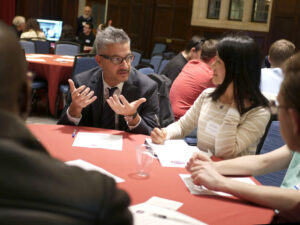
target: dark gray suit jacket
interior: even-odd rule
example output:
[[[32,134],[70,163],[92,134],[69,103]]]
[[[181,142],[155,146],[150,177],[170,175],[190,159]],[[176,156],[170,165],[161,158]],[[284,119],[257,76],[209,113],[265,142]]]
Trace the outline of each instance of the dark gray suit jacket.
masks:
[[[32,135],[21,120],[10,113],[0,110],[0,162],[1,166],[0,175],[0,223],[5,224],[42,225],[59,224],[77,225],[98,224],[117,225],[132,224],[132,216],[128,209],[130,201],[128,196],[124,191],[117,189],[116,185],[113,179],[107,176],[94,171],[85,171],[77,167],[68,166],[50,156],[45,149]]]
[[[158,115],[159,109],[158,95],[157,84],[147,76],[132,68],[130,72],[129,78],[123,85],[122,93],[129,103],[143,97],[145,97],[147,101],[141,104],[137,111],[142,119],[140,124],[135,128],[131,130],[131,132],[145,134],[149,135],[154,127],[157,126],[156,122],[154,118],[154,114]],[[82,118],[78,126],[102,127],[100,121],[103,108],[103,93],[102,70],[97,67],[77,75],[73,79],[76,87],[83,85],[85,85],[95,92],[96,97],[97,95],[97,100],[82,110]],[[68,120],[66,112],[67,109],[72,102],[71,95],[69,95],[67,104],[57,124],[74,125],[73,123]],[[120,115],[119,118],[119,130],[130,131],[124,119],[124,116]]]

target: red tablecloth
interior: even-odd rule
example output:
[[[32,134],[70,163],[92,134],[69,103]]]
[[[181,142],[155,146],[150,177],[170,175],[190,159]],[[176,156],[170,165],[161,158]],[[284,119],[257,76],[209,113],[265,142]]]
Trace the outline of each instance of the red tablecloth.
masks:
[[[82,159],[100,167],[126,180],[118,185],[119,187],[126,190],[130,196],[132,201],[132,205],[144,202],[153,196],[157,196],[181,202],[184,204],[177,210],[209,224],[231,224],[265,224],[270,222],[273,215],[273,210],[257,206],[235,198],[216,196],[197,196],[190,194],[178,174],[188,172],[183,168],[171,168],[161,167],[157,160],[155,160],[149,179],[137,179],[134,175],[136,168],[135,144],[142,144],[147,136],[127,133],[121,131],[82,127],[76,127],[77,131],[106,133],[123,135],[123,150],[119,151],[100,149],[93,149],[77,147],[72,147],[73,140],[72,133],[75,127],[69,126],[47,125],[28,125],[29,128],[49,151],[52,156],[64,161]]]
[[[57,55],[33,54],[26,54],[28,65],[28,70],[35,72],[37,77],[41,77],[47,80],[48,84],[48,90],[49,106],[51,114],[54,115],[55,111],[55,102],[59,87],[60,83],[65,82],[70,78],[72,71],[74,58],[66,56]]]

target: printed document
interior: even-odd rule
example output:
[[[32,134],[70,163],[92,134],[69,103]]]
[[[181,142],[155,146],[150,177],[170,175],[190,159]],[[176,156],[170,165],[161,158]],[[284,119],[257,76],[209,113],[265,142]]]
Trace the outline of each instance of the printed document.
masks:
[[[151,139],[147,137],[146,141],[146,145],[147,144],[152,148],[154,152],[157,156],[160,162],[163,167],[180,167],[184,168],[186,164],[194,153],[197,152],[201,152],[206,155],[211,156],[211,154],[198,150],[200,149],[196,146],[189,146],[183,139],[167,140],[163,143],[165,144],[156,144],[152,143]]]
[[[161,205],[165,205],[171,204],[176,201],[155,197],[156,198],[153,202],[152,198],[147,201],[143,203],[132,206],[129,208],[133,215],[134,219],[134,224],[137,225],[202,225],[206,224],[202,222],[184,214],[176,211],[169,208],[163,207],[159,204],[154,204],[163,201],[169,202]]]
[[[201,185],[201,186],[196,185],[194,184],[190,175],[191,174],[179,174],[179,175],[189,190],[191,194],[198,195],[216,195],[227,196],[231,196],[233,195],[223,192],[219,192],[210,190]],[[242,182],[254,185],[256,185],[254,181],[251,178],[247,177],[232,177],[231,179]]]
[[[123,136],[121,135],[117,135],[100,133],[82,132],[78,132],[76,136],[72,146],[76,147],[97,148],[105,149],[122,151]]]
[[[104,169],[97,166],[81,159],[76,159],[78,160],[74,160],[65,162],[65,164],[72,166],[76,166],[81,168],[87,171],[96,171],[106,175],[112,178],[117,182],[115,183],[120,183],[125,181],[125,180],[121,178],[116,176],[105,170]]]

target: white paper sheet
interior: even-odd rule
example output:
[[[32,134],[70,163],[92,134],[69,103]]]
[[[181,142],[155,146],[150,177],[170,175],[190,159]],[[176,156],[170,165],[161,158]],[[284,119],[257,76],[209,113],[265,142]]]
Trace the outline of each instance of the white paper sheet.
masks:
[[[65,55],[60,56],[64,58],[74,59],[75,57],[76,56]]]
[[[184,168],[186,164],[189,160],[193,154],[195,152],[199,152],[199,149],[195,146],[190,146],[183,140],[182,139],[178,140],[167,140],[161,145],[152,143],[151,139],[147,137],[146,141],[152,148],[157,156],[160,162],[163,167],[179,167]],[[203,154],[207,154],[210,158],[211,154],[203,152]]]
[[[152,197],[145,202],[146,203],[155,206],[166,208],[172,210],[176,210],[180,208],[183,204],[184,203],[180,202],[163,198],[155,196],[152,196]]]
[[[191,193],[191,194],[198,195],[216,195],[227,196],[231,196],[233,195],[224,192],[220,192],[214,191],[208,189],[203,186],[198,186],[193,183],[190,174],[179,174],[179,175]],[[232,177],[234,178],[229,178],[231,179],[242,182],[254,185],[256,185],[254,181],[251,178],[247,177]]]
[[[27,57],[26,59],[27,61],[40,62],[46,62],[46,60],[45,59],[35,58],[31,58]]]
[[[64,62],[74,62],[74,59],[62,58],[57,58],[53,61]]]
[[[42,57],[48,58],[52,58],[53,56],[53,55],[39,54],[26,54],[26,59],[27,57],[38,58],[44,58]]]
[[[75,160],[64,162],[68,165],[72,166],[76,166],[88,171],[92,170],[95,171],[99,172],[113,178],[116,182],[116,183],[120,183],[125,181],[125,180],[121,178],[116,176],[105,170],[104,169],[97,166],[81,159],[76,159],[78,160]]]
[[[100,133],[82,132],[78,132],[76,136],[72,146],[76,147],[97,148],[115,150],[122,151],[123,136],[121,135],[116,135]]]
[[[137,225],[192,225],[203,225],[206,224],[202,222],[184,214],[176,211],[175,210],[171,210],[161,207],[155,206],[150,204],[146,203],[144,203],[132,206],[129,208],[133,215],[134,219],[134,224]]]

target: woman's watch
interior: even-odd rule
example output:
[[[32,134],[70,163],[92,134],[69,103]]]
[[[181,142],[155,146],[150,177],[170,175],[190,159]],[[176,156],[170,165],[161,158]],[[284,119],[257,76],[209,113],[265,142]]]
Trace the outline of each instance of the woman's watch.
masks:
[[[130,122],[135,119],[138,114],[137,110],[133,115],[130,115],[124,116],[124,119],[128,122]]]

